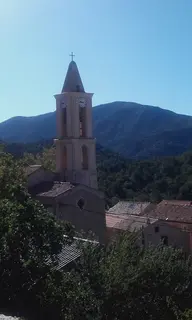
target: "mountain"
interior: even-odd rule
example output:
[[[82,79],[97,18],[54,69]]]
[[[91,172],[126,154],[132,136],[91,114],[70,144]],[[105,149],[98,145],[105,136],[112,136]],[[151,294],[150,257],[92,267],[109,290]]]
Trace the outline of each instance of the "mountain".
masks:
[[[0,139],[4,141],[9,142],[25,143],[34,142],[55,137],[56,133],[56,121],[55,112],[45,114],[31,117],[22,117],[20,116],[11,118],[1,123],[0,124]]]
[[[93,119],[94,135],[97,139],[97,142],[105,147],[121,154],[127,157],[140,159],[157,156],[172,155],[176,155],[186,151],[192,147],[192,117],[175,113],[171,111],[152,106],[145,105],[129,102],[114,102],[106,104],[100,105],[93,108]],[[55,112],[45,114],[33,117],[15,117],[0,123],[0,139],[7,142],[26,143],[52,139],[56,136],[56,121]]]

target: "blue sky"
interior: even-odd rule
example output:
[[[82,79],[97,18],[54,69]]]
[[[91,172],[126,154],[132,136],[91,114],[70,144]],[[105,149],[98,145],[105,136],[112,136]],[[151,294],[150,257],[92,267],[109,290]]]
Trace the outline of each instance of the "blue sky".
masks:
[[[178,112],[192,115],[192,44],[191,40],[192,20],[192,0],[186,0],[66,0],[0,0],[0,96],[0,121],[19,115],[27,116],[41,114],[55,110],[55,101],[53,95],[60,92],[70,59],[69,54],[74,51],[75,57],[85,88],[86,92],[94,92],[93,105],[119,100],[140,102],[139,103],[155,105]]]

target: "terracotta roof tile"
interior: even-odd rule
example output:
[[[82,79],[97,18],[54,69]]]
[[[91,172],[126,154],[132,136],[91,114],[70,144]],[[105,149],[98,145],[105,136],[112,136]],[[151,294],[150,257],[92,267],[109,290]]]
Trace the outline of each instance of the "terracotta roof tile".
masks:
[[[67,191],[71,190],[74,186],[74,185],[69,182],[54,182],[52,188],[49,190],[45,192],[40,193],[39,196],[48,197],[56,197],[66,192]]]
[[[29,189],[30,194],[34,196],[54,198],[70,190],[75,186],[69,182],[62,182],[50,181],[46,181],[48,182],[44,182],[40,183]]]
[[[142,229],[140,228],[145,227],[150,223],[150,224],[155,222],[159,219],[149,218],[145,217],[147,216],[128,215],[127,216],[123,215],[119,215],[107,213],[106,216],[106,224],[107,228],[112,228],[122,230],[127,230],[129,229],[131,231]]]
[[[139,215],[150,206],[150,202],[141,202],[123,201],[119,201],[115,206],[111,207],[108,211],[109,213],[120,214],[126,214]]]
[[[185,206],[190,206],[192,205],[192,201],[184,200],[163,200],[159,203],[162,205],[162,204],[169,205]]]
[[[190,201],[169,200],[168,200],[163,200],[158,204],[154,210],[151,210],[148,214],[148,216],[160,219],[167,220],[177,221],[186,222],[191,222],[192,224],[192,202]]]
[[[122,221],[123,221],[124,218],[116,215],[110,214],[106,214],[106,226],[109,228],[114,228],[115,226],[116,225]]]

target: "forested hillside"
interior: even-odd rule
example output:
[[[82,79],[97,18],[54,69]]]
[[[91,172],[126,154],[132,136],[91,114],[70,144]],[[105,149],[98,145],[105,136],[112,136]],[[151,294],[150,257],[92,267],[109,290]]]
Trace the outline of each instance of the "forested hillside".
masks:
[[[152,158],[158,156],[178,155],[186,151],[192,147],[192,117],[175,113],[158,107],[149,106],[128,102],[111,102],[113,103],[104,104],[93,108],[93,131],[98,143],[107,148],[119,153],[127,158],[140,159]],[[0,138],[6,142],[29,143],[37,143],[42,140],[50,140],[56,137],[56,121],[55,112],[45,114],[33,117],[18,117],[12,118],[0,124]]]
[[[172,157],[157,158],[152,160],[128,160],[122,157],[118,154],[108,150],[97,144],[97,163],[99,186],[105,193],[107,202],[110,205],[117,201],[117,199],[130,199],[157,202],[163,199],[179,199],[192,200],[192,152],[187,152],[180,156]],[[11,144],[5,145],[4,150],[11,153],[17,157],[23,157],[25,154],[25,160],[27,164],[40,163],[54,170],[55,166],[55,150],[53,146],[51,147],[51,141],[44,141],[38,144]]]

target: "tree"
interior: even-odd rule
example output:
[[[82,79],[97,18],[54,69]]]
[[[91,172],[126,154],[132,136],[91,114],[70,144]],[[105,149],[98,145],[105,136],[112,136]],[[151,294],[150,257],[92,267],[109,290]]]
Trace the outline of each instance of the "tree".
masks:
[[[14,161],[12,157],[8,155],[4,155],[1,159],[0,164],[0,235],[0,292],[4,292],[0,302],[0,307],[20,305],[22,302],[22,308],[29,304],[33,305],[33,299],[36,301],[35,295],[42,290],[43,281],[50,275],[58,260],[58,255],[65,244],[73,240],[73,231],[69,226],[58,221],[52,214],[48,213],[40,203],[32,199],[25,188],[25,180],[23,176],[23,170],[18,161]],[[68,237],[64,237],[65,233]]]
[[[21,189],[25,190],[25,178],[23,168],[20,162],[21,161],[17,161],[9,154],[3,153],[0,157],[0,199],[15,199],[16,193],[17,191]]]
[[[55,159],[56,158],[55,151],[55,147],[50,147],[52,148],[44,148],[41,153],[36,153],[38,154],[34,155],[30,153],[25,153],[23,158],[23,162],[25,165],[38,164],[42,165],[45,168],[54,171],[55,169],[56,164]]]
[[[150,247],[145,249],[137,247],[137,236],[133,234],[128,233],[121,236],[114,241],[106,248],[94,248],[89,246],[85,251],[79,266],[79,272],[82,276],[82,282],[88,281],[93,292],[99,303],[100,307],[101,319],[121,319],[119,320],[130,319],[135,320],[139,319],[146,320],[153,319],[164,320],[181,319],[182,313],[192,302],[192,293],[191,289],[192,279],[192,263],[191,258],[186,259],[181,251],[168,247]]]
[[[182,320],[192,320],[192,309],[186,309],[184,313],[183,314]]]
[[[41,305],[40,312],[41,314],[40,319],[45,319],[49,320],[53,319],[54,314],[54,319],[73,320],[79,319],[80,320],[100,320],[101,318],[99,300],[97,300],[95,295],[93,291],[90,286],[89,281],[82,281],[82,276],[73,270],[70,272],[54,272],[48,277],[47,277],[43,287],[47,289],[41,291],[40,296]]]

